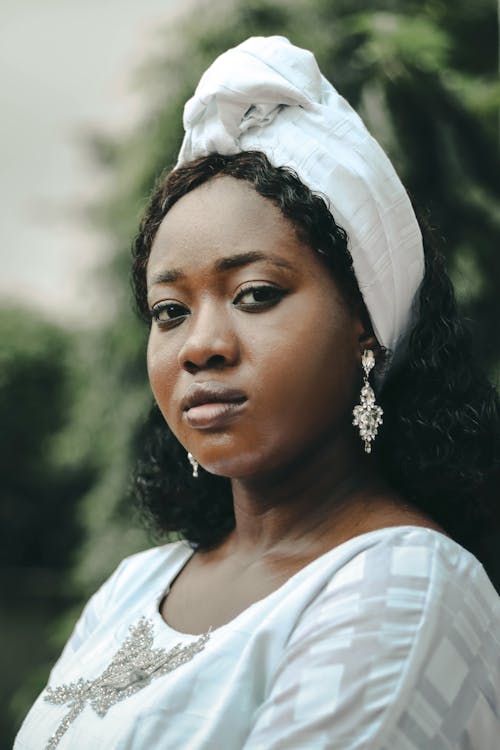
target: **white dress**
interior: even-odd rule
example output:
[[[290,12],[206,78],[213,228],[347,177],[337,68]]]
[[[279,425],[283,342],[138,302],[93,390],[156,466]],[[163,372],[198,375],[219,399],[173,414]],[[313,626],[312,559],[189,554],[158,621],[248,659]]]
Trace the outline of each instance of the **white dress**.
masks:
[[[162,620],[158,606],[169,585],[194,552],[185,542],[176,542],[128,557],[88,603],[48,681],[52,689],[42,693],[30,711],[16,739],[14,750],[179,750],[417,750],[498,750],[500,746],[500,599],[478,561],[455,542],[436,531],[408,526],[382,529],[356,537],[314,560],[271,594],[247,608],[232,621],[203,637],[176,632]],[[177,663],[168,652],[179,642]]]

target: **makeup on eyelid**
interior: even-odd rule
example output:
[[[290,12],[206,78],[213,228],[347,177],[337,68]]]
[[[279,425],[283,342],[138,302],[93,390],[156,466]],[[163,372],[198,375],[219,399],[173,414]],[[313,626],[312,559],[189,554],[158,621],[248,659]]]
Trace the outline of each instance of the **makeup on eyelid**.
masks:
[[[244,282],[235,295],[232,304],[236,307],[247,312],[258,312],[262,310],[267,309],[277,304],[288,294],[290,290],[282,288],[273,283]],[[188,307],[184,305],[179,301],[165,300],[152,305],[150,309],[150,316],[158,323],[166,323],[176,321],[186,317],[190,312]],[[178,315],[172,315],[161,318],[162,314],[169,311],[173,313],[177,311]],[[254,295],[254,301],[241,301],[248,295]],[[260,295],[261,299],[257,299]]]

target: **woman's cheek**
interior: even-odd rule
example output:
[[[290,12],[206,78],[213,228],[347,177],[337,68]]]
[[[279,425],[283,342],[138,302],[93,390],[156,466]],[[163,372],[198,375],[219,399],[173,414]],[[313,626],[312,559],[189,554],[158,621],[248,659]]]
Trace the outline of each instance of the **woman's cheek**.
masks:
[[[153,394],[163,414],[167,416],[168,408],[170,405],[175,379],[172,356],[162,348],[158,347],[154,334],[152,334],[149,340],[147,352],[147,365],[149,380]]]

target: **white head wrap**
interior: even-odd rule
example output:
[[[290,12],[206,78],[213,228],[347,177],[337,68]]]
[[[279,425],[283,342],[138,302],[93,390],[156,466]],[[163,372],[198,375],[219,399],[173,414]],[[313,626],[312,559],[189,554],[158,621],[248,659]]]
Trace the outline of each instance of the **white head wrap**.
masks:
[[[359,116],[322,75],[312,53],[294,46],[283,36],[251,38],[217,58],[203,75],[193,96],[185,105],[184,116],[185,135],[179,155],[177,166],[197,157],[215,152],[227,155],[246,150],[263,151],[273,165],[292,167],[306,186],[326,197],[335,220],[347,231],[356,277],[379,343],[393,351],[411,323],[415,294],[423,277],[424,261],[421,232],[407,194],[386,154],[369,133]]]

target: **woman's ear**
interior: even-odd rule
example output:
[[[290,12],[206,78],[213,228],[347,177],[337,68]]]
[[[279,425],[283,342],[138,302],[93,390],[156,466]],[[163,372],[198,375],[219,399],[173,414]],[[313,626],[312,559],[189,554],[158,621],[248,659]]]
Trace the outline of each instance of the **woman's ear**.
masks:
[[[374,332],[367,308],[360,297],[356,306],[354,313],[356,320],[356,329],[359,353],[362,354],[365,349],[371,349],[374,353],[376,359],[381,350],[381,348]]]
[[[378,361],[382,352],[380,345],[372,329],[371,325],[365,326],[363,330],[358,339],[360,351],[360,356],[364,350],[369,349],[373,351],[376,361]]]
[[[359,344],[362,349],[370,349],[374,350],[374,352],[380,348],[377,340],[373,331],[369,330],[370,331],[364,330],[362,334],[359,337]]]

